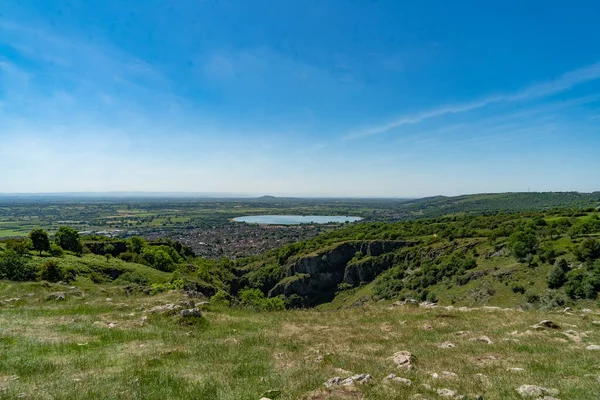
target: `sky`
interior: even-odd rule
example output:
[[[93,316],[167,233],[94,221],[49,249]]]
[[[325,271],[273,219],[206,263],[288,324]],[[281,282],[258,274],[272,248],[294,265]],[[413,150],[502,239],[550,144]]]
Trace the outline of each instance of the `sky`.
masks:
[[[600,1],[529,1],[267,0],[180,0],[176,1],[80,0],[0,0],[0,193],[19,193],[136,191],[153,192],[186,192],[320,196],[409,197],[507,191],[600,191]]]

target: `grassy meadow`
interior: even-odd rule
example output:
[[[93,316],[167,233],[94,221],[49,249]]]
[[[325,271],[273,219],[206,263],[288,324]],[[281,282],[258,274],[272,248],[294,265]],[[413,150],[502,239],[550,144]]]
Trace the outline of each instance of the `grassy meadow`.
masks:
[[[127,296],[121,287],[96,285],[73,287],[42,282],[20,283],[1,281],[0,289],[0,398],[63,399],[258,399],[269,390],[271,399],[407,399],[421,393],[422,398],[438,399],[437,389],[447,388],[467,398],[518,399],[517,387],[528,384],[558,389],[560,399],[597,399],[600,392],[600,352],[587,350],[587,346],[600,343],[600,326],[593,322],[600,319],[597,310],[551,311],[520,311],[512,309],[464,309],[440,307],[428,309],[410,305],[393,306],[390,302],[370,303],[361,307],[333,311],[291,310],[280,312],[258,312],[237,308],[203,306],[203,318],[187,321],[178,316],[156,315],[148,312],[153,306],[186,300],[182,292],[174,291],[151,296],[139,294]],[[373,375],[372,384],[326,389],[322,383],[335,376],[344,378],[361,373]],[[413,371],[397,369],[390,358],[396,351],[410,351],[415,358]],[[534,330],[531,326],[545,319],[553,320],[561,329]],[[390,373],[412,380],[412,386],[382,381]],[[48,294],[57,291],[68,293],[64,301],[46,300]],[[455,372],[456,378],[433,378],[432,373]],[[494,344],[471,340],[487,335]],[[455,348],[439,348],[444,341],[456,344]]]

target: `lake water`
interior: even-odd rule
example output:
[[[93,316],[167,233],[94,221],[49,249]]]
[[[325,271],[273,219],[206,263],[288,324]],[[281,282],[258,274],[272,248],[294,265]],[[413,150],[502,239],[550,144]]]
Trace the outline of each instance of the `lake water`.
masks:
[[[245,216],[232,219],[237,222],[241,222],[262,224],[285,225],[296,225],[306,223],[314,223],[318,224],[333,223],[355,222],[360,220],[363,218],[350,216],[328,216],[312,215],[308,216],[290,215],[257,215],[253,216]]]

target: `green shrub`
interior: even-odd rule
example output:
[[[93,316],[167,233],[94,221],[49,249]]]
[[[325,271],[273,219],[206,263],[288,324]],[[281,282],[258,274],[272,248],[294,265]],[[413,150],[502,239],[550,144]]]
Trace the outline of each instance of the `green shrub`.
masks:
[[[397,297],[404,288],[403,277],[404,279],[404,269],[399,266],[390,269],[381,274],[376,280],[373,288],[374,296],[378,299],[391,299]]]
[[[564,269],[559,264],[555,264],[552,268],[548,276],[547,283],[548,281],[548,287],[552,289],[556,289],[562,287],[566,281],[566,274]]]
[[[540,304],[544,307],[551,308],[564,307],[567,305],[572,303],[565,293],[561,291],[552,290],[548,292],[540,297]]]
[[[107,276],[103,274],[96,271],[94,271],[90,273],[90,279],[93,283],[98,284],[102,284],[111,282],[111,279]]]
[[[230,303],[229,296],[226,292],[222,290],[218,290],[211,298],[210,296],[210,301],[211,305],[215,305],[230,306]]]
[[[162,292],[174,290],[183,290],[185,283],[182,279],[179,279],[172,282],[160,283],[155,283],[151,285],[151,287],[150,294],[154,295]]]
[[[427,295],[425,300],[429,302],[436,303],[437,303],[438,299],[436,294],[433,292],[429,292]]]
[[[149,278],[137,272],[133,271],[134,272],[127,272],[121,275],[120,275],[118,279],[113,282],[116,284],[133,284],[137,285],[144,286],[149,284]]]
[[[260,268],[247,274],[248,284],[251,288],[259,289],[264,292],[268,292],[272,288],[284,277],[283,268],[277,264],[271,264]]]
[[[64,251],[61,247],[54,243],[53,242],[50,246],[50,248],[49,252],[51,256],[56,257],[60,257],[64,256]]]
[[[106,244],[103,248],[103,252],[105,255],[110,254],[110,255],[114,255],[115,250],[115,246],[114,245],[109,243],[110,244]]]
[[[595,262],[597,263],[590,264],[586,267],[574,269],[570,271],[566,274],[566,281],[564,285],[565,291],[566,294],[573,299],[596,299],[599,291],[600,291],[600,261]]]
[[[338,283],[337,290],[340,292],[352,289],[353,287],[354,286],[350,284],[345,282],[343,282],[339,284]]]
[[[124,261],[129,262],[133,262],[135,258],[136,254],[128,251],[129,252],[124,252],[118,255],[118,258]]]
[[[37,269],[27,263],[27,260],[23,256],[13,249],[9,249],[0,254],[0,278],[2,278],[17,281],[22,281],[35,280],[36,278]]]
[[[265,297],[263,292],[258,289],[245,289],[239,292],[240,302],[242,306],[261,311],[277,311],[285,309],[285,304],[282,298],[278,297],[268,298]]]
[[[33,248],[31,239],[26,238],[11,238],[5,240],[6,248],[14,251],[20,255],[25,255]]]
[[[515,293],[519,293],[524,294],[526,291],[526,289],[522,284],[514,283],[510,285],[511,290]]]
[[[351,262],[355,262],[360,261],[363,257],[364,259],[364,255],[361,251],[357,251],[353,257],[351,261]]]
[[[158,270],[166,272],[171,272],[175,270],[175,263],[181,260],[181,258],[174,249],[168,246],[147,246],[142,251],[140,258],[144,263]]]
[[[284,299],[285,308],[290,309],[298,308],[302,308],[306,305],[306,301],[303,297],[296,294],[293,294],[284,298],[286,299]]]
[[[526,291],[525,297],[527,302],[532,304],[540,301],[540,296],[536,293],[528,291],[527,293]]]
[[[545,246],[539,253],[539,258],[542,263],[554,264],[556,260],[556,258],[559,254],[558,253],[554,248],[550,246]]]
[[[40,279],[45,281],[52,282],[66,281],[65,272],[63,268],[57,262],[53,260],[49,260],[41,265],[39,270],[38,275]]]

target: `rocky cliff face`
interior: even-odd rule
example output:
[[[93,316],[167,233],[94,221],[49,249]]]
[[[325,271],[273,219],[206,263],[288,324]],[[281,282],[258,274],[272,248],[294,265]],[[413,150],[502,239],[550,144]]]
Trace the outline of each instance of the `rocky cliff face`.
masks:
[[[344,273],[343,282],[351,285],[356,286],[363,282],[369,282],[375,279],[379,274],[393,266],[394,258],[393,254],[388,253],[377,257],[370,257],[354,262],[350,262],[346,267]]]
[[[338,286],[342,282],[355,286],[363,282],[369,282],[386,269],[392,267],[393,255],[387,253],[412,244],[404,241],[351,241],[341,243],[313,254],[294,258],[288,261],[286,268],[286,277],[281,281],[269,292],[269,296],[283,295],[288,296],[296,295],[304,298],[303,303],[308,306],[322,303],[333,299]],[[352,261],[357,253],[361,254],[364,258]]]

